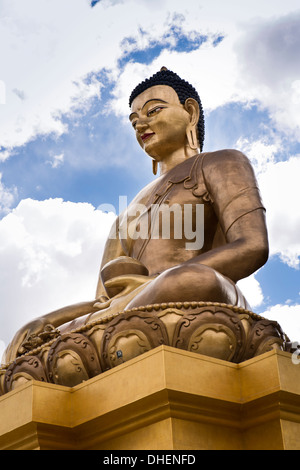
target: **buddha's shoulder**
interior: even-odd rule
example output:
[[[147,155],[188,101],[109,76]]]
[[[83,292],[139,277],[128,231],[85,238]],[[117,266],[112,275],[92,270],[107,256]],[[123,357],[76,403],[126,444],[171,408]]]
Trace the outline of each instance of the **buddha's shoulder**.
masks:
[[[203,165],[207,167],[216,165],[220,166],[224,166],[230,163],[234,164],[243,163],[249,163],[249,160],[241,151],[233,149],[224,149],[210,152],[205,152],[203,155],[204,160],[203,161]]]

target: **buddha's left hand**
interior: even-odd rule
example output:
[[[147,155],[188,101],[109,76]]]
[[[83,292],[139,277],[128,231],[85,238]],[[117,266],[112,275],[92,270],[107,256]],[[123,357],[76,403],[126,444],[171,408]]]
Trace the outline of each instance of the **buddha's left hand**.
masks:
[[[92,306],[101,310],[108,308],[112,302],[123,297],[124,297],[139,287],[150,281],[154,279],[155,276],[148,276],[133,274],[128,274],[124,275],[117,276],[105,282],[105,287],[111,289],[117,289],[121,291],[118,294],[107,300],[102,297],[101,302],[98,301]]]

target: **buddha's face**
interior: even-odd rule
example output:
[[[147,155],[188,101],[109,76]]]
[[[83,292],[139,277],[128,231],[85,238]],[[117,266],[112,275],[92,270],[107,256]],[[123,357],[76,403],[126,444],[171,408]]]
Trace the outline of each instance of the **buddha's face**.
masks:
[[[163,161],[164,157],[182,148],[186,145],[186,131],[190,118],[189,114],[180,102],[177,94],[173,88],[163,85],[156,85],[144,91],[133,100],[131,108],[130,120],[135,130],[137,139],[140,145],[145,151],[149,155],[159,161]]]

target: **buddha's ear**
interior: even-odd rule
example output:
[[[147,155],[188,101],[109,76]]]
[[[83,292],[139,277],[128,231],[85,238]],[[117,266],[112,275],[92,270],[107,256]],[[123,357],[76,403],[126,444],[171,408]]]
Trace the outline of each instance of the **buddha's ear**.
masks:
[[[197,126],[199,119],[200,114],[198,102],[192,98],[188,98],[185,102],[184,106],[186,110],[190,116],[190,121],[187,127],[186,132],[188,146],[193,150],[199,150],[199,146],[200,148],[198,137]]]
[[[184,104],[184,107],[186,110],[190,115],[190,125],[193,126],[197,126],[199,120],[200,114],[199,105],[197,101],[195,99],[191,98],[187,98]]]

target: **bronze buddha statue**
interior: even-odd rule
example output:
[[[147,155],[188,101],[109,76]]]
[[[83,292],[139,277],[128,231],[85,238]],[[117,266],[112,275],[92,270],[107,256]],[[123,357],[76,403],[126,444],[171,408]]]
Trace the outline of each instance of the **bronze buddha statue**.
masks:
[[[143,189],[115,221],[105,247],[102,260],[96,296],[94,300],[56,310],[24,326],[17,334],[7,349],[4,360],[9,363],[19,356],[31,354],[34,345],[40,346],[46,338],[51,338],[51,331],[55,331],[56,337],[66,335],[72,332],[87,331],[89,325],[104,324],[105,317],[111,319],[129,312],[144,312],[150,304],[156,312],[180,305],[191,308],[214,304],[249,316],[250,307],[236,284],[237,281],[252,274],[266,262],[268,257],[268,241],[264,209],[253,170],[246,156],[235,150],[223,150],[203,153],[204,120],[201,102],[197,92],[191,85],[174,73],[164,68],[137,86],[133,91],[130,98],[131,113],[129,117],[140,146],[152,158],[154,174],[159,169],[161,174]],[[269,322],[272,326],[270,348],[274,343],[282,347],[284,340],[279,325]],[[233,353],[223,355],[212,348],[213,356],[231,360]],[[168,216],[167,236],[162,236],[164,213]],[[162,343],[173,344],[170,338],[172,326],[166,325],[170,340],[160,339]],[[231,341],[230,324],[221,330]],[[210,320],[204,320],[212,325],[218,315],[210,312]],[[248,331],[243,318],[237,320]],[[247,356],[239,354],[239,360],[243,360]],[[99,370],[105,370],[104,366],[99,365]],[[49,334],[44,329],[48,325]]]

